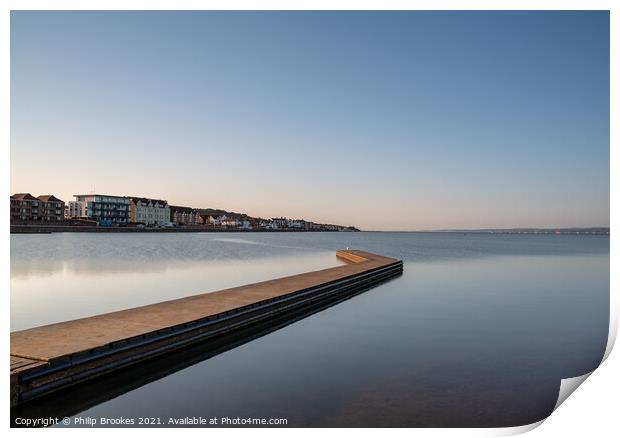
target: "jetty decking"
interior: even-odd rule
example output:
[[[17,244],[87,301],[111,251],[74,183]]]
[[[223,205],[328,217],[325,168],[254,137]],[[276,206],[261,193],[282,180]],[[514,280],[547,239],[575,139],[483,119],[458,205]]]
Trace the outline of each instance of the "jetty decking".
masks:
[[[38,327],[11,333],[10,366],[11,388],[11,406],[16,405],[29,400],[186,346],[230,332],[326,300],[351,296],[402,273],[402,261],[362,251],[350,250],[338,250],[336,256],[350,263],[345,265],[252,284],[80,319]]]

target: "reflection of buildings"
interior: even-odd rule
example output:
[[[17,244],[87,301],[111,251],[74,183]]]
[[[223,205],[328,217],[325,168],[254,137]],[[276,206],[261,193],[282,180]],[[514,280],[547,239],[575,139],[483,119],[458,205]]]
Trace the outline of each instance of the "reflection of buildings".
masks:
[[[62,222],[64,213],[64,202],[52,195],[42,195],[36,198],[29,193],[19,193],[10,196],[10,217],[11,223],[22,222]]]
[[[130,212],[130,221],[133,223],[141,223],[147,225],[162,225],[170,222],[170,208],[166,200],[161,200],[145,198],[131,197],[129,206]]]
[[[76,201],[86,203],[86,216],[90,219],[96,220],[101,225],[126,224],[129,222],[129,199],[125,197],[108,195],[92,194],[86,195],[75,195]]]

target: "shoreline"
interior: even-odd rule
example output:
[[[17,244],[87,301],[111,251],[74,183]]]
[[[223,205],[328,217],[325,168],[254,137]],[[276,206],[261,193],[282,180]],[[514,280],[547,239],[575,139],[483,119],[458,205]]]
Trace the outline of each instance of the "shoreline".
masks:
[[[231,232],[252,233],[256,232],[261,233],[284,232],[304,233],[327,232],[360,232],[351,230],[312,230],[296,229],[292,228],[288,229],[252,229],[230,228],[222,228],[198,226],[161,228],[114,227],[92,226],[51,225],[50,225],[10,225],[10,234],[48,234],[62,232],[92,232],[97,233],[101,232],[106,233],[155,233],[186,232]]]
[[[511,229],[503,230],[423,230],[401,231],[371,230],[311,230],[290,228],[282,229],[252,229],[194,226],[190,226],[163,228],[112,227],[94,226],[56,225],[14,225],[10,226],[10,234],[47,234],[64,232],[99,233],[168,233],[207,232],[256,233],[279,233],[283,232],[302,233],[319,233],[326,232],[330,233],[351,232],[382,233],[408,233],[431,234],[445,234],[466,235],[470,234],[481,235],[559,235],[584,236],[610,236],[610,229],[595,230],[589,229],[574,230],[552,229],[526,230]]]

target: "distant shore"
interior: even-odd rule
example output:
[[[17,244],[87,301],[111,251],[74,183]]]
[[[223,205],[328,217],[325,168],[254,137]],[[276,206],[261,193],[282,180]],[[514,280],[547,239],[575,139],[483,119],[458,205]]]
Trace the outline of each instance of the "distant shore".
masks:
[[[603,235],[610,236],[610,228],[600,227],[594,227],[592,228],[566,228],[534,229],[461,229],[417,230],[402,231],[392,230],[361,230],[365,232],[418,233],[422,234],[427,233],[456,234],[505,234],[544,235]]]
[[[176,232],[228,232],[251,233],[256,232],[260,233],[289,232],[301,233],[308,232],[397,232],[424,233],[467,234],[515,234],[538,235],[610,235],[610,229],[602,227],[584,228],[531,229],[489,229],[467,230],[424,230],[402,231],[350,230],[311,230],[291,228],[275,229],[248,229],[240,228],[208,227],[196,225],[165,228],[147,227],[121,227],[62,225],[34,225],[14,224],[9,226],[11,234],[47,234],[55,232],[117,232],[156,233],[161,232],[165,233]]]
[[[354,232],[354,230],[310,230],[290,228],[280,229],[254,229],[234,228],[216,227],[194,226],[185,226],[164,228],[134,227],[93,226],[60,225],[10,225],[10,234],[48,234],[58,232],[74,232],[135,233],[151,233],[190,232],[231,232],[250,233],[255,232],[264,233],[283,232],[308,233],[319,232]]]
[[[582,234],[589,235],[610,235],[610,228],[606,227],[585,227],[583,228],[522,228],[500,229],[482,229],[460,230],[437,230],[434,232],[457,233],[470,233],[493,234],[559,234],[582,235]]]

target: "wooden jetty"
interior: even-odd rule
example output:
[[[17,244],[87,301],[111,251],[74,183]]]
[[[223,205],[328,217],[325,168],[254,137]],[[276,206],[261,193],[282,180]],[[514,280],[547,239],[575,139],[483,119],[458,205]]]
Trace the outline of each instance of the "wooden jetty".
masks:
[[[402,273],[402,261],[362,251],[352,250],[338,250],[335,255],[349,263],[345,265],[163,302],[159,303],[15,332],[11,332],[10,367],[11,407],[48,394],[191,345],[244,329],[325,301],[347,298]]]

